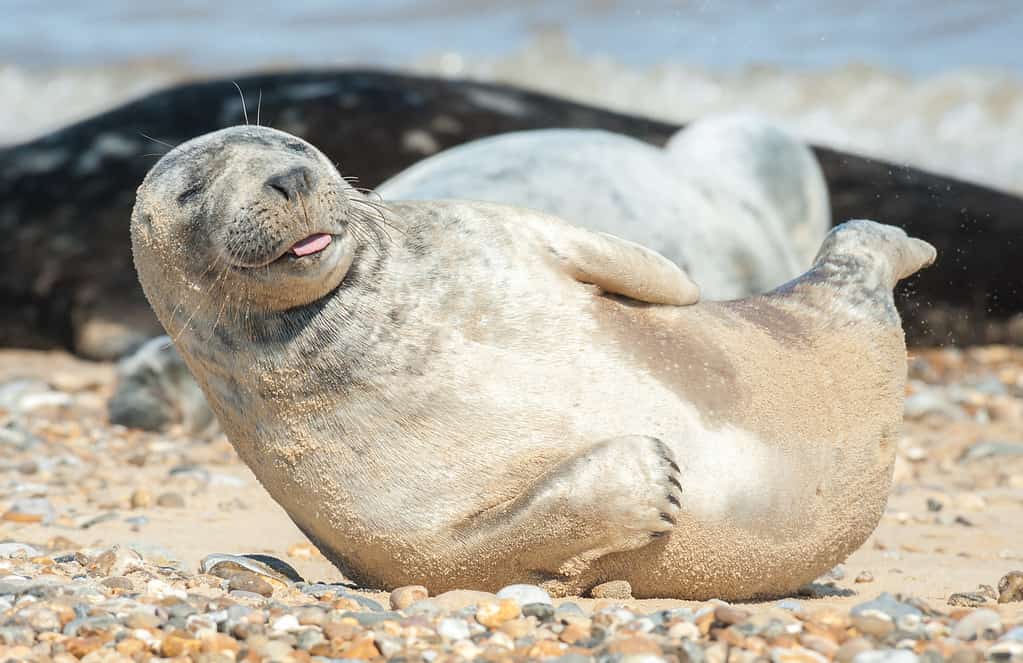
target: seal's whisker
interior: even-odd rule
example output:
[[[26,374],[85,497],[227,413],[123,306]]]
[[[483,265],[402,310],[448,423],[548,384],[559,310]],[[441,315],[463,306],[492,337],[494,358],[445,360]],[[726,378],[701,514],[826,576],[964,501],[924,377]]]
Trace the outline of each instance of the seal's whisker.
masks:
[[[405,231],[398,227],[387,221],[385,213],[385,208],[378,204],[365,199],[355,198],[350,199],[352,203],[363,208],[363,211],[367,213],[371,210],[376,213],[373,217],[367,216],[363,219],[368,223],[380,223],[392,230],[404,235]]]
[[[256,126],[260,126],[261,101],[262,97],[262,92],[259,88],[259,94],[257,102]]]
[[[304,196],[300,195],[298,197],[298,201],[300,205],[305,225],[307,230],[311,232],[313,231],[313,227],[312,223],[309,218],[308,212],[305,204],[305,200]]]
[[[247,113],[247,109],[245,100],[244,95],[238,83],[234,81],[231,82],[236,88],[240,96],[242,103],[243,114],[246,125],[249,125],[249,121]]]
[[[148,135],[143,132],[139,131],[139,135],[151,141],[167,147],[173,150],[176,146],[170,144],[166,142],[152,137]]]
[[[198,279],[201,281],[204,278],[214,269],[222,257],[218,254],[207,266]],[[184,300],[178,300],[171,314],[172,319],[176,318],[176,317]]]

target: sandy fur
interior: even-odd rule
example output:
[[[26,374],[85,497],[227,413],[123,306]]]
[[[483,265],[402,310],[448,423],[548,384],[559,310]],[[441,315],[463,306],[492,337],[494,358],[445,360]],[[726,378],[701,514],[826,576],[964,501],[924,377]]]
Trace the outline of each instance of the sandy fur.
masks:
[[[786,593],[838,562],[863,542],[877,522],[887,497],[905,373],[904,338],[888,310],[895,278],[934,259],[920,247],[891,252],[911,241],[875,223],[834,231],[871,242],[874,250],[847,262],[838,243],[809,274],[769,295],[737,302],[662,307],[607,293],[607,289],[652,300],[674,287],[683,305],[688,281],[640,250],[633,276],[615,275],[606,258],[636,249],[534,212],[488,204],[452,202],[391,204],[379,212],[395,233],[370,247],[353,238],[332,261],[352,257],[333,291],[314,278],[305,304],[281,313],[277,304],[261,306],[262,289],[236,289],[228,301],[221,285],[187,262],[210,251],[199,236],[180,232],[195,217],[167,203],[175,187],[174,164],[142,185],[133,220],[133,247],[143,287],[243,460],[306,534],[346,573],[371,587],[421,583],[436,591],[459,587],[493,589],[513,581],[542,582],[565,591],[582,591],[602,580],[628,578],[636,595],[735,598]],[[892,277],[884,292],[856,283],[859,272]],[[303,280],[295,275],[287,297],[300,302]],[[679,495],[672,503],[676,464]]]

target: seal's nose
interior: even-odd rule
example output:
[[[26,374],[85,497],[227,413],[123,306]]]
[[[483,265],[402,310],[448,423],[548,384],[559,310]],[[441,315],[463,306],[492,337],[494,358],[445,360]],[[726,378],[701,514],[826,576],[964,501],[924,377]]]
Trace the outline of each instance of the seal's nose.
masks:
[[[314,176],[311,170],[304,166],[297,166],[289,170],[272,176],[266,180],[266,186],[273,190],[286,199],[290,201],[296,200],[299,195],[308,193],[312,190]]]

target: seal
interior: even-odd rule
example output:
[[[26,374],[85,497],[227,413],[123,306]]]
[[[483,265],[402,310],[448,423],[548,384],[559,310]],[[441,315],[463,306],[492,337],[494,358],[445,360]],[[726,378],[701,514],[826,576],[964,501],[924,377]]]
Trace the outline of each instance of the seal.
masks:
[[[158,431],[181,425],[185,432],[207,438],[219,430],[216,420],[196,382],[168,337],[164,335],[149,340],[133,353],[118,361],[116,388],[107,405],[110,423],[143,430]]]
[[[386,588],[420,582],[435,592],[461,587],[492,589],[515,582],[540,582],[560,593],[581,592],[605,580],[627,579],[636,597],[745,598],[788,593],[840,561],[867,538],[883,512],[891,478],[905,382],[905,342],[891,293],[896,282],[935,260],[934,247],[893,227],[857,220],[831,230],[809,272],[765,295],[731,302],[698,302],[694,283],[670,261],[631,242],[581,229],[539,212],[480,202],[373,203],[351,188],[323,153],[293,136],[267,128],[237,127],[202,136],[176,148],[157,163],[140,186],[131,221],[133,255],[143,289],[242,459],[306,535],[349,577],[366,586]]]
[[[732,299],[767,291],[807,270],[831,224],[826,181],[810,148],[758,116],[743,114],[703,118],[675,134],[662,149],[624,135],[599,130],[551,129],[509,133],[460,145],[423,160],[380,185],[376,193],[388,200],[474,199],[532,208],[592,230],[611,233],[653,249],[682,266],[700,286],[703,299]]]

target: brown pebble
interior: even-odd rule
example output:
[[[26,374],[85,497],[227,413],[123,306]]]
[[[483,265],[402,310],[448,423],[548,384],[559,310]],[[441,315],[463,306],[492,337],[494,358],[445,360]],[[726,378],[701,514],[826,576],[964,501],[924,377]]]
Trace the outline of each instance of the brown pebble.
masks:
[[[145,629],[158,628],[161,624],[161,619],[154,614],[141,610],[136,610],[128,615],[124,623],[130,628],[135,629]]]
[[[152,493],[148,490],[140,487],[133,492],[130,498],[131,507],[135,509],[149,507],[152,503]]]
[[[167,657],[188,656],[199,653],[201,649],[201,641],[175,633],[167,635],[163,640],[161,649],[163,656]]]
[[[369,659],[380,657],[381,654],[376,646],[372,637],[364,637],[355,641],[346,649],[342,652],[344,658]]]
[[[428,590],[424,587],[419,585],[410,585],[397,588],[391,592],[389,599],[389,603],[392,610],[402,610],[406,608],[414,602],[428,598],[429,594]]]
[[[25,513],[13,511],[7,511],[2,515],[2,519],[10,522],[29,523],[37,523],[42,521],[44,515],[35,513]]]
[[[975,649],[968,647],[959,647],[946,658],[947,663],[977,663],[981,660],[980,652]]]
[[[580,641],[586,640],[590,638],[591,632],[589,628],[581,624],[567,624],[559,635],[560,640],[568,644],[574,644]]]
[[[68,652],[77,658],[81,658],[98,649],[104,644],[104,640],[97,636],[89,636],[87,637],[74,637],[67,640],[64,644]]]
[[[553,657],[558,657],[566,653],[566,645],[560,642],[553,640],[541,640],[530,647],[527,653],[527,660],[535,660]]]
[[[800,644],[806,648],[819,653],[831,659],[835,658],[840,646],[831,639],[813,634],[805,633],[800,636]]]
[[[201,651],[207,653],[211,653],[232,652],[236,654],[240,651],[240,645],[234,638],[222,633],[213,633],[203,638],[201,642]]]
[[[120,641],[115,648],[117,652],[126,657],[132,658],[144,652],[148,651],[148,645],[143,641],[132,637],[128,637]]]
[[[875,579],[873,575],[870,571],[862,571],[855,577],[854,582],[857,583],[869,583],[874,582]]]
[[[628,581],[622,580],[616,580],[597,585],[590,590],[590,594],[593,598],[604,599],[627,600],[632,598],[632,590],[631,585]]]
[[[168,492],[160,495],[156,500],[156,505],[167,508],[183,508],[185,505],[184,497],[180,494],[175,492]]]
[[[619,654],[624,656],[635,654],[651,654],[660,656],[662,652],[660,645],[653,639],[649,637],[640,635],[635,635],[630,637],[620,638],[612,641],[607,647],[606,651],[610,654]]]
[[[112,576],[102,580],[100,584],[108,588],[126,591],[131,591],[133,588],[133,583],[129,578],[122,576]]]
[[[714,617],[715,621],[728,625],[740,624],[746,621],[751,617],[748,611],[731,606],[723,605],[715,608],[714,613]]]
[[[251,592],[265,596],[271,596],[273,593],[273,587],[268,582],[258,575],[254,573],[246,571],[239,571],[232,574],[228,580],[228,590],[234,590]]]
[[[519,603],[513,599],[500,599],[496,601],[490,600],[481,602],[478,606],[475,616],[476,621],[489,628],[496,628],[508,620],[519,617],[521,613]]]
[[[998,584],[998,589],[999,593],[998,602],[1003,603],[1016,602],[1023,601],[1023,571],[1012,571],[1001,578]]]
[[[526,636],[533,632],[534,628],[534,621],[521,617],[508,620],[499,627],[500,631],[504,633],[513,639],[517,639]]]
[[[839,663],[849,663],[858,654],[874,649],[873,645],[867,638],[861,637],[856,637],[848,640],[839,647],[835,654],[835,660]]]
[[[331,640],[351,640],[363,631],[361,628],[353,619],[349,621],[333,622],[328,622],[323,628],[324,635]]]

